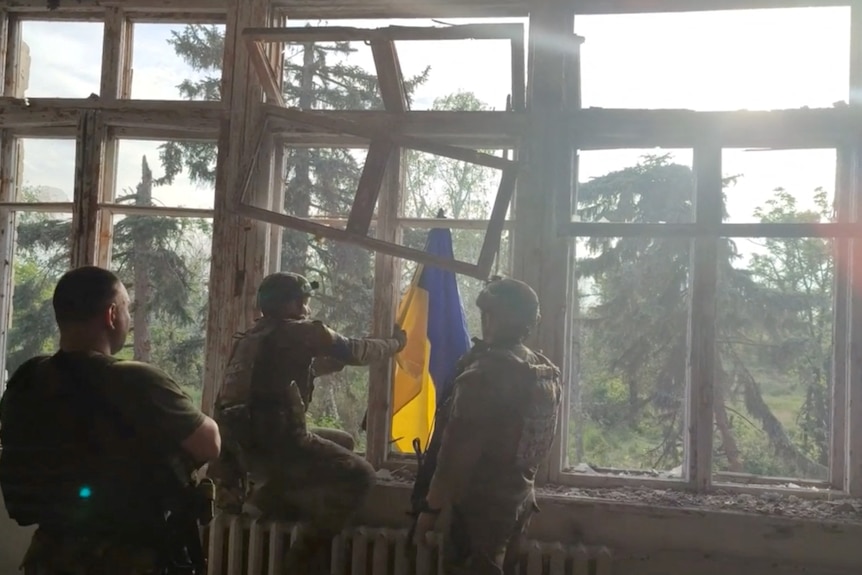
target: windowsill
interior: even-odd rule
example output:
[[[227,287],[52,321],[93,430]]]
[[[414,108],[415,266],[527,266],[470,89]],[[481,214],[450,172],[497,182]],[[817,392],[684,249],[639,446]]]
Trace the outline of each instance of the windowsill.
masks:
[[[742,494],[718,494],[702,496],[681,492],[643,488],[621,489],[579,489],[561,486],[547,486],[537,490],[540,512],[533,518],[529,536],[542,541],[604,545],[619,553],[654,555],[658,552],[695,553],[719,557],[772,560],[821,568],[857,568],[862,562],[862,513],[854,511],[862,508],[858,500],[842,500],[838,502],[807,500],[784,494],[765,494],[761,496]],[[397,527],[407,526],[411,483],[381,478],[361,518],[363,524]]]

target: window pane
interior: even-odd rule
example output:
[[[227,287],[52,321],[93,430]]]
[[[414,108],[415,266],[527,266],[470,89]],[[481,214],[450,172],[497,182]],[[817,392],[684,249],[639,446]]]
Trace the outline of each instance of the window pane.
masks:
[[[833,278],[832,240],[818,238],[748,239],[722,239],[726,256],[719,262],[718,345],[719,357],[716,392],[716,426],[714,464],[718,481],[747,481],[746,474],[826,480],[829,461],[832,380]],[[828,221],[831,215],[830,202],[820,195],[819,207],[810,210],[794,206],[790,195],[776,194],[773,205],[765,204],[762,221],[781,221],[817,218]]]
[[[117,356],[151,363],[168,372],[199,404],[201,395],[208,302],[208,289],[212,234],[211,221],[206,219],[135,215],[119,216],[113,218],[111,269],[117,272],[129,291],[132,299],[132,330],[124,348]]]
[[[503,110],[511,90],[511,55],[510,42],[506,40],[460,40],[429,41],[397,41],[396,47],[412,111],[435,109],[451,95],[463,92],[473,94],[490,109]],[[315,43],[309,55],[301,45],[286,44],[284,73],[286,98],[291,105],[321,109],[383,109],[376,76],[376,70],[370,48],[361,42]],[[371,29],[392,26],[437,27],[475,23],[527,23],[525,18],[491,19],[448,19],[445,23],[428,19],[308,21],[299,20],[289,21],[288,26],[345,26]],[[310,86],[307,91],[300,90],[300,86]]]
[[[403,218],[435,218],[441,212],[444,217],[455,219],[489,219],[499,187],[502,174],[500,170],[409,149],[405,154],[405,200]],[[504,158],[507,154],[499,150],[491,150],[485,152]]]
[[[115,196],[115,202],[133,205],[142,205],[212,209],[214,202],[217,147],[215,143],[194,141],[195,142],[138,140],[120,139],[118,145]],[[144,172],[149,173],[148,179],[153,183],[147,189],[147,195],[142,195],[136,191]]]
[[[190,100],[220,100],[225,25],[220,24],[175,24],[135,23],[133,37],[131,99]]]
[[[103,23],[89,22],[46,21],[23,21],[22,26],[20,62],[17,97],[85,98],[100,93],[103,34]]]
[[[829,107],[848,98],[850,7],[834,7],[624,15],[582,16],[575,17],[575,32],[586,38],[582,50],[583,107],[630,108],[683,108],[703,111],[748,109],[763,110],[804,107]]]
[[[303,218],[346,218],[351,210],[367,155],[367,148],[291,148],[287,147],[283,158],[284,213]]]
[[[818,221],[817,218],[800,220],[798,216],[818,214],[823,210],[822,201],[832,203],[836,184],[836,151],[832,149],[792,150],[759,150],[725,149],[722,156],[723,174],[725,178],[726,212],[725,223],[750,223],[765,220],[774,223],[785,223]],[[787,208],[783,210],[773,209],[781,207]]]
[[[651,150],[604,150],[579,152],[579,179],[577,219],[584,222],[643,223],[684,223],[693,221],[692,200],[694,196],[695,183],[692,168],[692,150],[655,149]]]
[[[572,303],[572,341],[568,356],[573,372],[569,380],[571,388],[570,416],[566,470],[585,473],[606,473],[680,478],[682,474],[688,326],[689,241],[675,238],[595,238],[576,242],[577,295]]]
[[[507,97],[512,93],[511,71],[512,67],[511,40],[496,40],[395,41],[404,78],[413,81],[415,88],[411,94],[411,110],[463,109],[468,110],[506,110]],[[467,94],[475,102],[469,107],[454,108],[452,99],[461,94]],[[475,21],[479,23],[491,23],[491,21]]]
[[[53,353],[57,349],[59,333],[56,326],[51,299],[57,281],[70,265],[71,214],[28,212],[17,212],[16,217],[16,241],[15,248],[12,311],[7,343],[6,370],[10,376],[25,360],[42,353]]]
[[[76,140],[70,139],[19,138],[18,143],[18,187],[15,201],[24,202],[71,202],[73,198],[76,154]]]

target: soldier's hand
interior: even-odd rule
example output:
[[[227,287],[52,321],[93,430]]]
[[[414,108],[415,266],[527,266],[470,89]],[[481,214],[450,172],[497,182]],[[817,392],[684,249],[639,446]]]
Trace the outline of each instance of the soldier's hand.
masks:
[[[421,513],[417,519],[417,521],[413,543],[418,546],[429,544],[428,537],[435,529],[437,521],[437,513]]]
[[[407,335],[405,331],[397,324],[395,323],[392,338],[398,341],[399,346],[396,351],[399,352],[403,350],[407,343]]]

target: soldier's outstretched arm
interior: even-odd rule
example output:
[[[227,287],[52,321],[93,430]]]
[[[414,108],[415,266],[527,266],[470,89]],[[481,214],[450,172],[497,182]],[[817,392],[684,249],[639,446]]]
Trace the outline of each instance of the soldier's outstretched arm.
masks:
[[[314,322],[320,336],[313,339],[316,343],[314,353],[315,357],[328,357],[347,365],[360,366],[387,359],[403,349],[406,344],[406,333],[397,326],[391,338],[351,338],[343,336],[320,322]]]

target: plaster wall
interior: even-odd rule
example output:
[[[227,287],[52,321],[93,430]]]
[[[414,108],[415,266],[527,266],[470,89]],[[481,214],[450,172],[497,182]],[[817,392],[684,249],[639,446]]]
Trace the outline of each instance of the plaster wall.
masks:
[[[1,496],[0,498],[0,575],[13,575],[18,572],[18,568],[29,543],[30,537],[35,528],[21,528],[13,521],[8,516]]]
[[[858,575],[862,559],[862,525],[824,523],[794,520],[786,518],[681,509],[663,509],[590,500],[567,500],[548,498],[541,502],[542,511],[536,515],[529,536],[540,540],[608,546],[613,552],[614,575],[725,575],[730,572],[736,575]],[[404,512],[409,506],[409,492],[406,488],[383,485],[376,488],[363,514],[362,522],[369,525],[396,527],[408,525]],[[0,497],[0,575],[15,575],[33,529],[20,528],[8,518]]]

